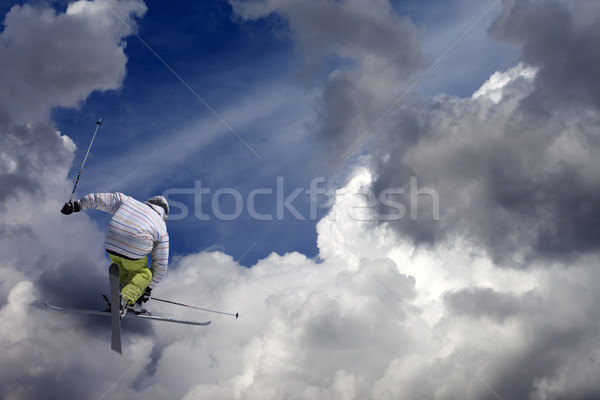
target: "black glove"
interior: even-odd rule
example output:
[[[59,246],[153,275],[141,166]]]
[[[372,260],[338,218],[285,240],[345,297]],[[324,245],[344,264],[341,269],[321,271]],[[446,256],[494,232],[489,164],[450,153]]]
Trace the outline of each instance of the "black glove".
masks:
[[[147,287],[145,291],[140,297],[137,301],[137,303],[142,304],[150,300],[151,296],[151,293],[152,289],[148,287]]]
[[[74,202],[66,202],[61,210],[61,213],[68,215],[72,214],[74,212],[79,212],[81,209],[80,205],[78,201]]]

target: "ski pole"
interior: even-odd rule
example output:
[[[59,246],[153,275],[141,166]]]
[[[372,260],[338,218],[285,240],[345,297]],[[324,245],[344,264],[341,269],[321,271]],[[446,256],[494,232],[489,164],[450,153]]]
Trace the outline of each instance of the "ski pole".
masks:
[[[155,300],[161,302],[177,305],[194,309],[196,309],[204,311],[209,312],[226,315],[233,316],[237,319],[239,318],[239,313],[236,312],[235,314],[212,310],[207,309],[188,305],[185,304],[172,301],[158,298],[154,297],[150,297],[151,300]]]
[[[77,177],[72,192],[69,202],[70,203],[71,203],[76,190],[77,185],[81,175],[83,169],[90,151],[95,138],[97,132],[99,128],[102,124],[101,121],[101,117],[96,123],[96,128],[89,146],[85,156]]]

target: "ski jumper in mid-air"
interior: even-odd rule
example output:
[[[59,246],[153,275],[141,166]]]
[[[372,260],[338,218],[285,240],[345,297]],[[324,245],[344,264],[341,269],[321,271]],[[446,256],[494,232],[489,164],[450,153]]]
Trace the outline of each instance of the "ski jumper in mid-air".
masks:
[[[78,201],[66,203],[60,211],[66,215],[88,209],[96,209],[114,214],[108,225],[105,240],[105,248],[112,262],[118,265],[122,299],[120,306],[123,310],[129,309],[135,312],[142,312],[142,303],[150,299],[152,289],[159,283],[166,273],[168,266],[169,240],[165,222],[170,208],[164,196],[155,196],[142,203],[131,197],[121,193],[93,193],[85,196]],[[148,267],[148,254],[152,258],[151,268]]]

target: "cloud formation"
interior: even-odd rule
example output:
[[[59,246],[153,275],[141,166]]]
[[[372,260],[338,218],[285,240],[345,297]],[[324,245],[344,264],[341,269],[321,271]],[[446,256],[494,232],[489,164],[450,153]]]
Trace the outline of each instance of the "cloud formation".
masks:
[[[0,130],[3,136],[0,149],[0,201],[10,194],[14,194],[22,189],[31,192],[40,185],[40,179],[44,173],[70,167],[74,147],[72,141],[56,132],[49,118],[50,110],[56,107],[75,107],[95,90],[103,91],[120,88],[125,75],[126,60],[123,38],[131,33],[109,10],[114,9],[123,20],[134,27],[134,17],[143,15],[146,9],[143,3],[135,1],[120,2],[110,1],[105,3],[81,1],[72,3],[67,7],[66,12],[57,14],[54,9],[41,6],[14,5],[4,19],[4,29],[0,34],[0,85],[3,89],[0,94]]]
[[[318,114],[311,126],[323,141],[334,164],[359,151],[364,141],[368,140],[364,150],[370,154],[375,177],[372,188],[377,196],[390,189],[410,192],[411,178],[418,178],[419,187],[434,190],[438,198],[431,200],[426,190],[419,198],[416,222],[405,218],[387,223],[419,244],[434,245],[441,241],[464,237],[478,243],[500,265],[525,267],[531,259],[565,260],[598,250],[600,210],[597,206],[600,187],[595,172],[598,168],[596,130],[599,120],[597,75],[594,68],[600,55],[594,40],[598,35],[598,6],[594,1],[562,2],[533,2],[524,1],[504,1],[502,10],[489,28],[490,36],[498,42],[512,44],[521,50],[520,64],[505,71],[498,71],[470,99],[441,96],[431,99],[404,96],[404,91],[417,72],[425,66],[417,31],[411,22],[398,16],[386,0],[367,5],[354,1],[330,2],[231,2],[237,15],[246,19],[255,19],[275,14],[284,18],[298,51],[310,67],[338,57],[345,62],[332,63],[317,104]],[[409,211],[408,196],[400,196],[395,200]],[[441,207],[439,221],[431,203],[438,199]],[[381,207],[381,218],[386,219],[390,207]],[[387,115],[388,108],[399,99],[403,100]]]
[[[2,376],[0,397],[20,399],[45,397],[85,398],[87,383],[94,380],[95,373],[73,358],[60,363],[60,355],[72,344],[75,353],[83,354],[77,343],[82,329],[92,337],[97,334],[94,320],[62,324],[39,309],[41,299],[52,298],[85,307],[93,304],[92,296],[103,286],[105,256],[97,245],[102,243],[102,234],[88,217],[67,223],[58,211],[67,198],[73,185],[66,178],[72,163],[75,149],[73,141],[56,130],[48,115],[54,107],[75,107],[95,90],[118,89],[125,75],[124,37],[132,33],[113,17],[107,18],[109,10],[98,2],[81,1],[70,4],[64,14],[46,6],[14,5],[4,19],[4,28],[0,35],[0,84],[3,89],[0,94],[0,250],[2,254],[0,286],[1,322],[0,340],[3,356],[0,365]],[[128,23],[145,12],[144,3],[133,1],[108,3]],[[92,344],[90,352],[102,365],[104,356],[95,354]]]
[[[600,338],[597,325],[597,257],[573,267],[559,266],[551,271],[538,265],[527,270],[500,269],[466,242],[458,246],[439,246],[433,251],[417,247],[382,225],[374,228],[369,222],[353,220],[346,211],[356,200],[340,195],[329,215],[318,223],[319,259],[309,259],[300,254],[271,255],[250,268],[243,268],[223,252],[205,252],[177,258],[169,276],[157,290],[156,296],[242,314],[240,319],[181,309],[171,305],[151,304],[153,312],[199,320],[212,319],[213,324],[205,328],[154,324],[144,329],[123,321],[124,357],[109,352],[108,320],[97,320],[94,332],[82,328],[80,315],[55,314],[36,305],[36,285],[23,280],[12,287],[0,314],[4,329],[0,332],[3,347],[13,348],[3,365],[12,384],[3,385],[4,395],[30,399],[52,390],[65,398],[100,398],[158,399],[163,397],[227,399],[314,398],[330,399],[371,398],[491,398],[494,390],[501,398],[584,398],[600,391],[592,372],[599,367],[595,356]],[[370,186],[372,176],[362,168],[343,190],[353,191]],[[36,368],[23,369],[26,360],[36,358]]]
[[[590,72],[599,51],[593,43],[600,27],[592,15],[600,15],[599,7],[593,2],[576,2],[572,7],[558,2],[506,1],[502,13],[489,28],[492,38],[513,43],[521,48],[522,64],[504,72],[495,74],[473,97],[464,99],[442,96],[429,100],[407,102],[392,114],[370,149],[376,178],[373,187],[377,193],[388,188],[408,188],[410,176],[418,177],[420,185],[436,189],[441,203],[441,221],[432,218],[430,205],[424,197],[418,221],[402,221],[390,224],[417,243],[430,244],[463,236],[478,243],[501,265],[526,266],[532,259],[567,260],[598,251],[600,211],[598,205],[600,184],[594,172],[598,170],[596,134],[599,118],[597,74]]]
[[[73,107],[85,99],[94,90],[104,91],[119,88],[125,76],[125,66],[127,59],[124,53],[123,37],[130,35],[129,29],[113,16],[110,9],[114,9],[127,24],[135,28],[135,18],[144,15],[146,8],[142,2],[132,0],[124,2],[113,1],[101,2],[78,1],[70,4],[65,13],[58,13],[52,8],[31,5],[13,6],[4,19],[4,29],[0,35],[0,85],[4,88],[0,97],[0,124],[27,122],[47,117],[53,107]]]
[[[247,2],[231,1],[235,14],[244,19],[256,19],[274,14],[281,16],[286,21],[289,32],[302,59],[305,73],[311,75],[324,70],[327,75],[322,92],[318,99],[317,118],[312,125],[312,129],[333,156],[330,160],[334,165],[341,165],[346,154],[401,92],[409,87],[416,72],[426,64],[417,30],[411,21],[398,15],[387,0],[370,1],[348,0],[339,2],[310,0],[306,1],[251,1]]]

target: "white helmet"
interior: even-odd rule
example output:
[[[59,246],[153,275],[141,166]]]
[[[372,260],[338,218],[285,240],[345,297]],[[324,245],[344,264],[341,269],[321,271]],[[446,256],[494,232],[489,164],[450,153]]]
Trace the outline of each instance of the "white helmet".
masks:
[[[147,204],[148,203],[162,207],[164,210],[163,220],[167,221],[166,220],[168,216],[169,212],[169,206],[165,197],[161,196],[154,196],[147,200]]]

